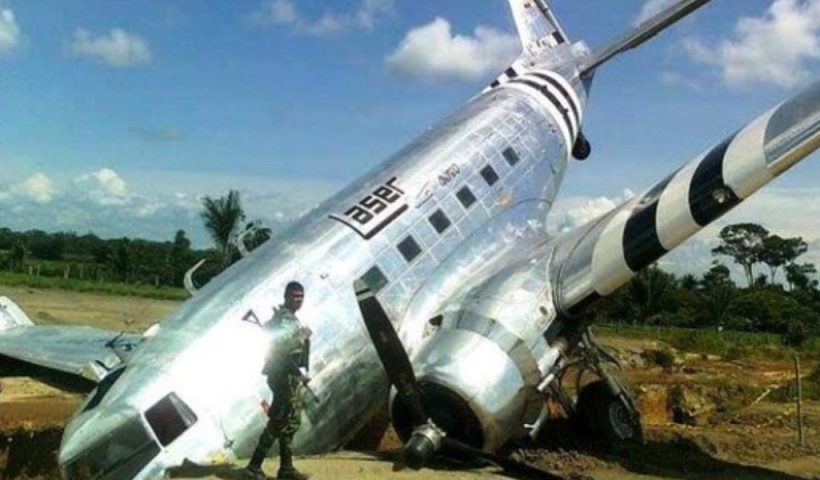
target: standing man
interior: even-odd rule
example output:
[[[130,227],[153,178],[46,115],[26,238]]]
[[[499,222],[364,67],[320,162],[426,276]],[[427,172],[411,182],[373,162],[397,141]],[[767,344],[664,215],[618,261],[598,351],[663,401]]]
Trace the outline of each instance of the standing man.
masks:
[[[260,438],[256,449],[245,471],[245,478],[260,480],[267,478],[260,468],[275,440],[279,439],[280,467],[276,478],[286,480],[305,480],[310,477],[298,471],[293,465],[291,446],[293,437],[300,425],[303,405],[301,382],[306,379],[308,364],[311,331],[299,321],[295,314],[301,308],[304,298],[304,287],[299,283],[294,281],[287,284],[284,296],[284,304],[277,308],[272,319],[263,327],[270,337],[270,345],[262,373],[266,375],[268,384],[273,392],[273,402],[268,411],[268,422]]]

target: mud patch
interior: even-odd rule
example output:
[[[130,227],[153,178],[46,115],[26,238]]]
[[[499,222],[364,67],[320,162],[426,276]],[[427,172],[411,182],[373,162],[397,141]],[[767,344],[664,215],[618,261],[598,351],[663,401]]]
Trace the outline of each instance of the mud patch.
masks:
[[[34,432],[22,430],[0,434],[0,471],[2,480],[52,480],[60,478],[57,459],[62,433],[62,428],[51,428]]]

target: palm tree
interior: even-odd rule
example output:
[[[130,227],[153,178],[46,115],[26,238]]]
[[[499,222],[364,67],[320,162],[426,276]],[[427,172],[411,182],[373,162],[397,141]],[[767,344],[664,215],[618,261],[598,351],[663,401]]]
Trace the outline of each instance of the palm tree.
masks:
[[[239,191],[231,190],[227,195],[215,199],[206,195],[202,200],[203,210],[200,214],[204,221],[206,229],[215,243],[222,256],[223,267],[229,266],[232,262],[234,255],[234,247],[231,240],[237,229],[244,220],[245,216],[240,201]]]

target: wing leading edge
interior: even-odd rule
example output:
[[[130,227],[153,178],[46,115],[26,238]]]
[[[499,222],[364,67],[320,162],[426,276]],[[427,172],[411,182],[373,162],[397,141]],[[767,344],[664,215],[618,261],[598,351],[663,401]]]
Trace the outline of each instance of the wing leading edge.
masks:
[[[749,197],[754,192],[815,151],[820,147],[820,80],[801,93],[752,121],[739,131],[663,180],[643,194],[628,201],[601,217],[559,239],[550,269],[556,290],[556,303],[562,312],[572,315],[600,297],[611,294],[640,271]]]

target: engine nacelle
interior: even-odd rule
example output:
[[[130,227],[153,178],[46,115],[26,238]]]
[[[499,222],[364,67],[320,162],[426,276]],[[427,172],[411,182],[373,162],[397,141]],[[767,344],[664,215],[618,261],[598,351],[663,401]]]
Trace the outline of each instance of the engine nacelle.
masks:
[[[413,362],[422,391],[422,400],[428,413],[436,425],[444,430],[449,436],[486,451],[495,451],[537,416],[542,402],[535,388],[540,378],[538,366],[527,344],[497,321],[471,312],[461,311],[448,314],[443,320],[441,328],[427,339],[425,343],[413,356]],[[400,437],[406,441],[412,432],[413,427],[405,405],[395,398],[391,403],[393,423]]]

